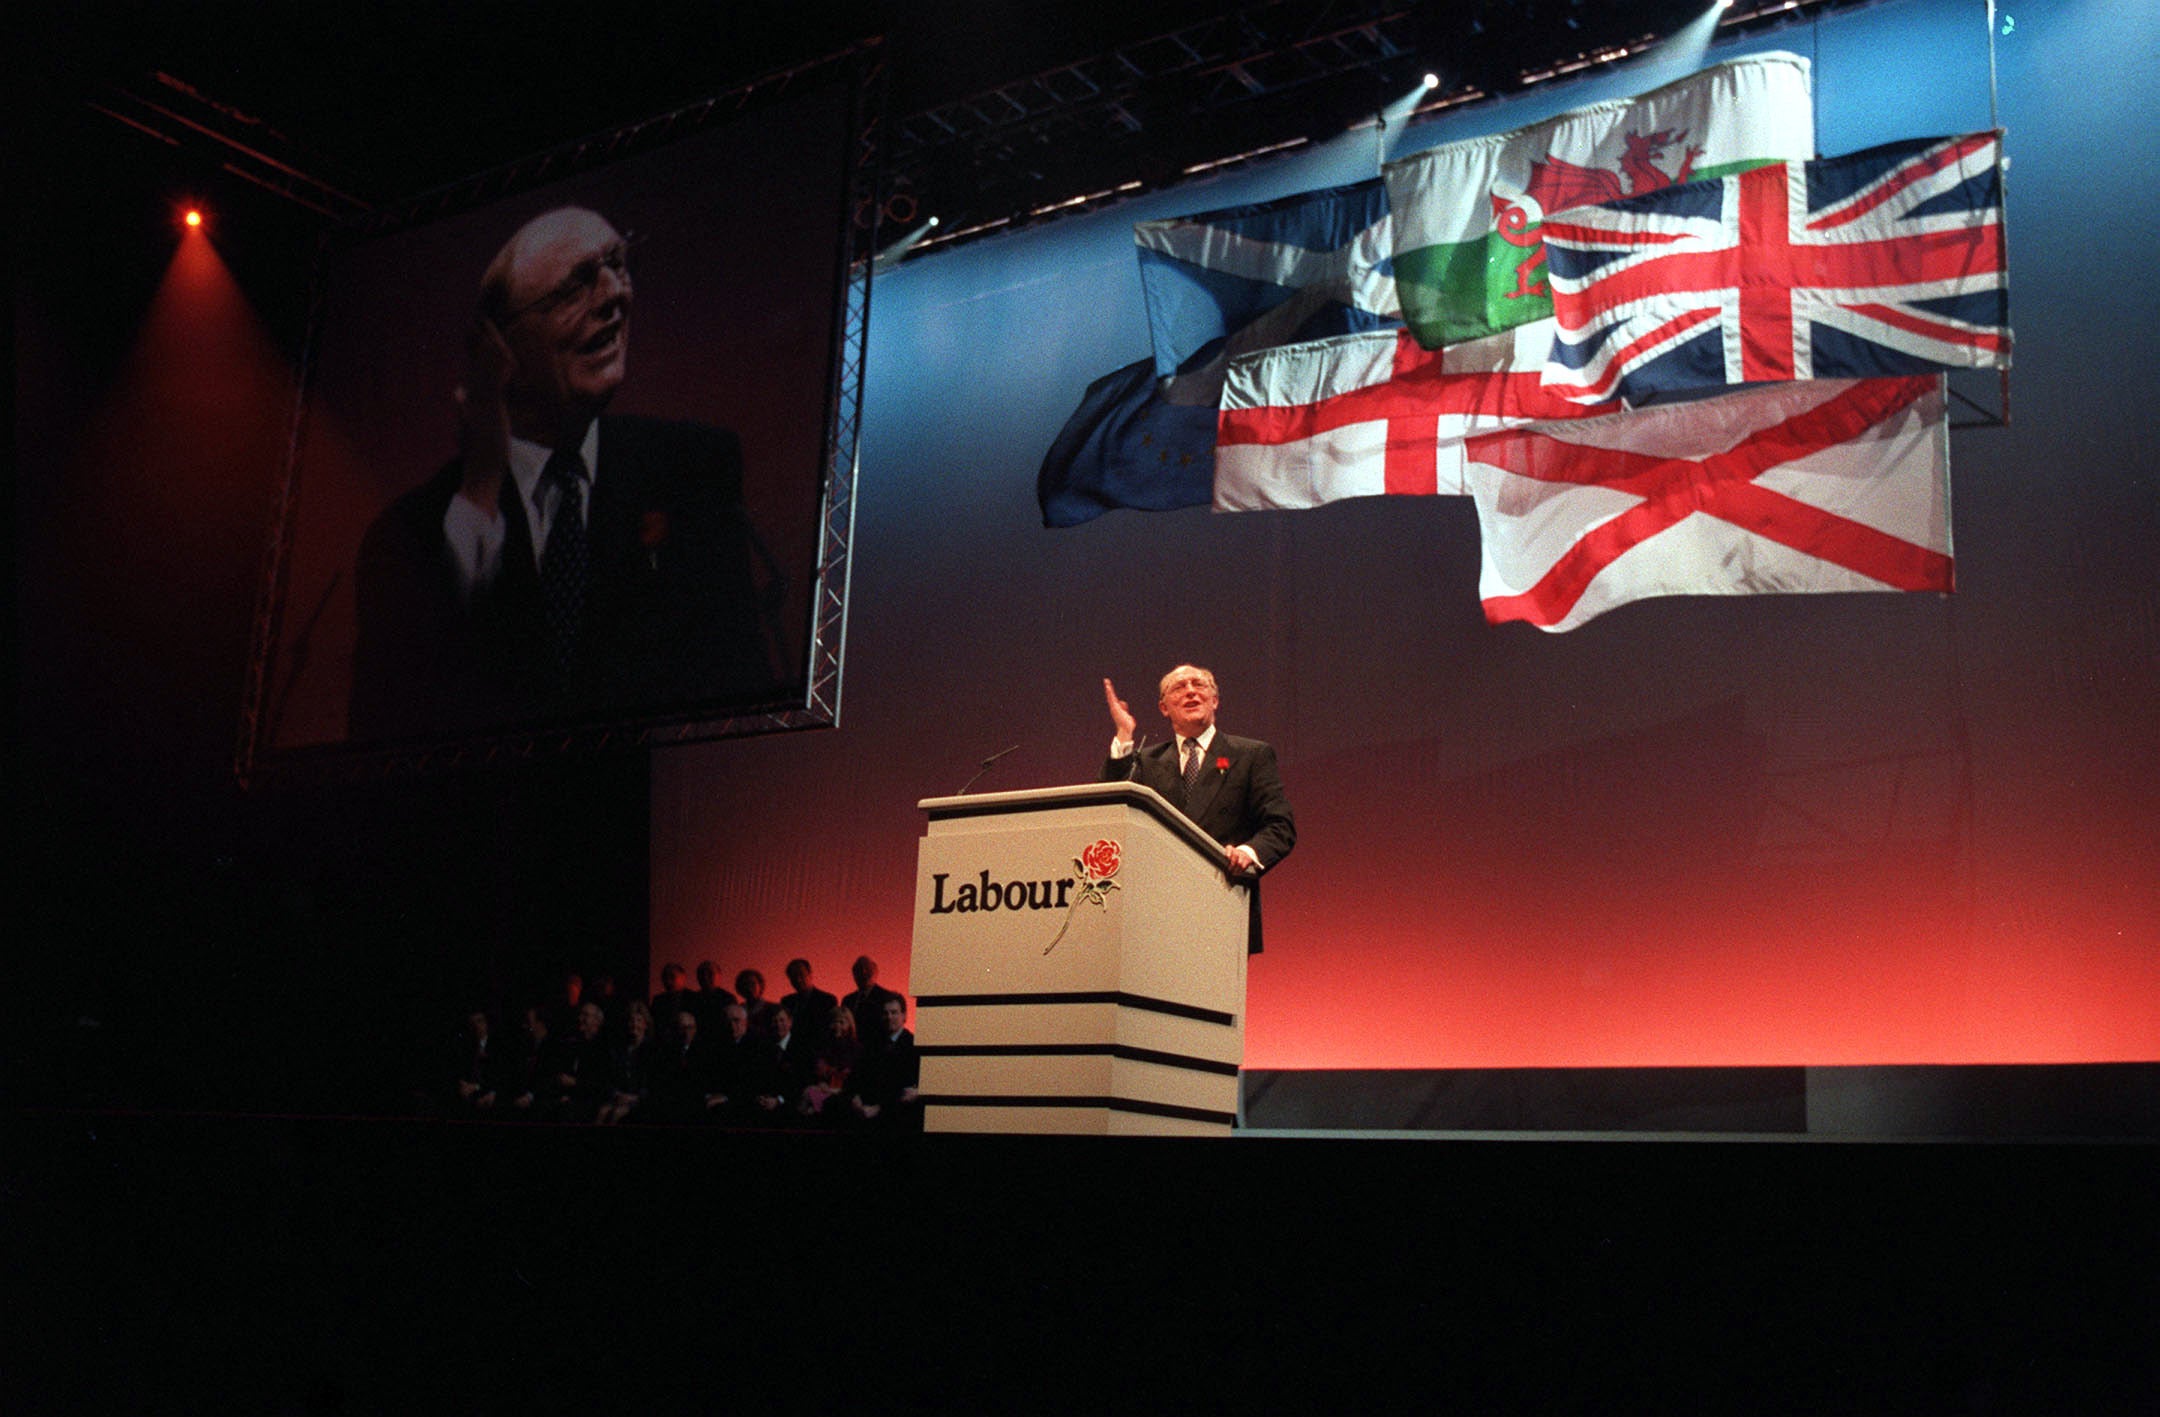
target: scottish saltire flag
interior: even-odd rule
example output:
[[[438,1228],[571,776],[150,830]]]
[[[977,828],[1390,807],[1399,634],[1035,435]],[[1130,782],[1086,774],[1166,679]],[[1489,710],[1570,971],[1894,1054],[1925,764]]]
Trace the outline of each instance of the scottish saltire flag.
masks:
[[[1389,230],[1386,188],[1377,177],[1357,184],[1295,195],[1263,203],[1138,224],[1134,231],[1158,377],[1169,378],[1208,362],[1208,347],[1223,342],[1231,353],[1399,324],[1392,277],[1387,270]]]
[[[1947,432],[1942,375],[1896,379],[1778,383],[1689,403],[1506,431],[1472,438],[1465,447],[1466,473],[1479,516],[1483,553],[1480,594],[1488,621],[1522,620],[1551,631],[1571,629],[1616,605],[1653,596],[1952,589]]]
[[[1587,416],[1598,412],[1543,389],[1539,375],[1554,332],[1549,320],[1437,351],[1425,350],[1403,330],[1377,331],[1271,349],[1232,360],[1227,366],[1216,433],[1213,506],[1219,511],[1307,508],[1353,496],[1463,493],[1463,439],[1535,420]]]
[[[1166,510],[1209,504],[1212,494],[1216,406],[1212,397],[1201,403],[1178,402],[1154,376],[1152,358],[1144,358],[1091,382],[1078,406],[1045,456],[1038,475],[1038,501],[1046,528],[1075,526],[1113,509]]]
[[[1773,52],[1728,60],[1643,95],[1585,107],[1524,128],[1432,148],[1385,165],[1394,243],[1393,271],[1402,314],[1420,343],[1430,348],[1479,337],[1552,315],[1539,226],[1548,213],[1734,172],[1761,162],[1810,159],[1815,153],[1809,62],[1796,55]]]
[[[1952,138],[1907,140],[1828,160],[1767,166],[1712,182],[1693,183],[1553,216],[1544,224],[1559,331],[1544,378],[1553,388],[1590,401],[1620,397],[1631,405],[1734,384],[1790,379],[1883,377],[1952,368],[2008,366],[2010,350],[1999,134],[1988,132]]]

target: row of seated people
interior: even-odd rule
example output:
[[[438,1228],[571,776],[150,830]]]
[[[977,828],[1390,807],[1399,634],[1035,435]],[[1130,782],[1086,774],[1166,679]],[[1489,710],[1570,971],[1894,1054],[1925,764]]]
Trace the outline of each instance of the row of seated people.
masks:
[[[599,999],[582,999],[563,1011],[534,1006],[523,1010],[521,1037],[508,1047],[498,1045],[486,1010],[471,1011],[453,1053],[448,1104],[459,1114],[570,1122],[714,1122],[737,1126],[812,1126],[910,1131],[921,1127],[918,1063],[904,996],[875,985],[875,962],[857,961],[858,990],[844,1001],[811,985],[809,964],[798,959],[789,966],[797,990],[778,1004],[762,1000],[762,979],[750,970],[737,977],[746,997],[720,1001],[676,987],[684,976],[677,965],[663,971],[664,990],[651,1007],[634,1000],[609,1011]]]

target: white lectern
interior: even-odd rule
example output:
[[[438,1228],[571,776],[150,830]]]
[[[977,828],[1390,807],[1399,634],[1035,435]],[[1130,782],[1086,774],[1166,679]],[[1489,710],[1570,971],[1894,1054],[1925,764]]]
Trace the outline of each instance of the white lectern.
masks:
[[[1235,1125],[1244,1022],[1250,887],[1227,879],[1219,846],[1148,786],[1108,783],[924,800],[929,825],[920,843],[911,978],[927,1131],[1228,1135]]]

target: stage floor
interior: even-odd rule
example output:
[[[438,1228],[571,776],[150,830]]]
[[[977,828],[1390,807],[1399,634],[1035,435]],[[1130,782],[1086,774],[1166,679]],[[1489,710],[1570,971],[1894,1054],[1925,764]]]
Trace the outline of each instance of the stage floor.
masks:
[[[6,1167],[11,1312],[6,1410],[283,1412],[550,1411],[1054,1412],[1823,1411],[2137,1412],[2160,1404],[2160,1150],[2141,1142],[1837,1142],[1721,1138],[1715,1146],[1626,1139],[1247,1134],[1229,1141],[1034,1137],[759,1135],[685,1130],[47,1112],[14,1117]]]

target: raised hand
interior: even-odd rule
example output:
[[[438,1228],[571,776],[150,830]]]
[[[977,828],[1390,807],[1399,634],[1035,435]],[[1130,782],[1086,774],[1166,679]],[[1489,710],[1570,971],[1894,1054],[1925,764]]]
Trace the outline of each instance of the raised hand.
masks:
[[[1105,677],[1103,684],[1107,704],[1115,729],[1115,736],[1119,742],[1132,742],[1138,724],[1128,705],[1117,696],[1111,680]]]

